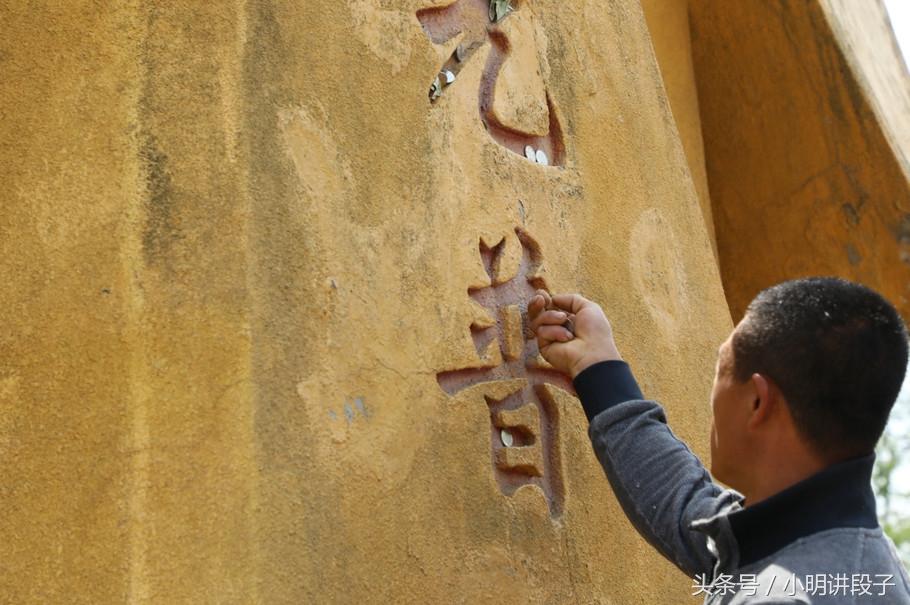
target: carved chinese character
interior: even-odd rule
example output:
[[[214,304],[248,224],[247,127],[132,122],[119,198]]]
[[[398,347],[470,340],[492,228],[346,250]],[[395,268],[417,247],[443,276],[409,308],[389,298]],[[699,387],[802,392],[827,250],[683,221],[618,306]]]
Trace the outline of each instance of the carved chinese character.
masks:
[[[469,289],[468,294],[487,311],[487,317],[474,321],[470,329],[480,362],[479,366],[441,372],[436,376],[441,388],[452,397],[468,391],[489,407],[492,463],[497,480],[504,494],[511,495],[523,485],[537,485],[547,499],[552,516],[561,514],[564,492],[561,473],[559,438],[559,412],[552,389],[559,388],[574,394],[569,378],[554,370],[539,354],[536,343],[527,326],[526,305],[537,289],[546,289],[546,284],[537,272],[541,263],[540,246],[521,228],[514,230],[521,247],[521,260],[513,275],[505,275],[502,268],[506,238],[493,245],[481,239],[479,249],[489,281],[487,286]]]
[[[500,145],[538,164],[560,166],[564,165],[564,144],[562,131],[542,74],[543,70],[537,48],[536,33],[530,12],[521,8],[527,0],[491,5],[490,0],[458,0],[448,5],[418,11],[417,16],[426,34],[434,44],[442,45],[461,35],[460,43],[434,76],[429,87],[429,98],[435,105],[449,86],[456,86],[458,74],[479,50],[489,45],[489,53],[478,90],[481,121],[492,138]]]

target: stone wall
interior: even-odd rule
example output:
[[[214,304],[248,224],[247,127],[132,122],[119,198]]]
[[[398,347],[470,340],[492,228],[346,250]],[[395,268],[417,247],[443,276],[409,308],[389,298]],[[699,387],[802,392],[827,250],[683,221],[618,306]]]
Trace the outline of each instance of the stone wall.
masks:
[[[0,170],[3,195],[0,216],[0,309],[5,310],[0,340],[0,594],[12,603],[168,603],[685,602],[692,583],[640,539],[620,509],[591,451],[583,413],[565,381],[542,364],[522,325],[522,307],[534,287],[583,292],[603,304],[646,393],[664,403],[675,433],[706,458],[710,423],[708,398],[716,348],[732,326],[705,216],[702,177],[693,179],[638,1],[517,0],[514,12],[491,23],[487,1],[275,0],[100,4],[76,0],[65,3],[0,2]],[[712,198],[712,143],[705,144]]]

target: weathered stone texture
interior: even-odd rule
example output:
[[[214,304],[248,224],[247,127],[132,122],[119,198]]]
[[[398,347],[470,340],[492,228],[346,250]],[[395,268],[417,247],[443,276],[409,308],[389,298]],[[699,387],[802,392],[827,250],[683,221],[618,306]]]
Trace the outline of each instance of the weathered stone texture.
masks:
[[[910,82],[881,3],[828,0],[805,2],[720,2],[713,0],[690,1],[693,54],[703,129],[708,180],[713,207],[720,264],[731,312],[736,319],[759,289],[785,279],[808,275],[837,275],[861,281],[883,292],[910,318],[910,87]]]
[[[695,84],[680,77],[688,118],[673,118],[640,5],[633,1],[517,0],[515,14],[491,26],[485,0],[464,0],[454,9],[440,1],[280,0],[100,4],[76,0],[65,3],[0,2],[0,276],[0,468],[0,596],[14,603],[684,602],[692,584],[642,542],[616,503],[589,446],[583,412],[522,333],[518,312],[534,287],[583,292],[604,305],[646,392],[664,402],[674,431],[705,456],[711,416],[707,403],[716,347],[732,326],[714,254],[701,160]],[[735,280],[738,271],[770,280],[776,273],[730,243],[751,209],[772,200],[801,211],[776,231],[781,252],[802,236],[816,257],[824,238],[854,246],[843,253],[890,285],[903,274],[889,265],[899,212],[876,203],[886,195],[905,214],[905,192],[865,98],[813,76],[843,69],[818,5],[778,27],[743,36],[743,52],[795,48],[816,39],[820,51],[799,61],[743,62],[757,71],[728,74],[723,53],[708,61],[704,40],[724,46],[756,17],[732,12],[705,23],[693,6],[693,50],[720,253],[735,311],[754,282]],[[744,116],[716,100],[755,78],[759,95]],[[427,95],[441,68],[452,71],[454,81]],[[774,109],[800,102],[800,121]],[[761,158],[767,160],[767,177],[747,176]],[[804,271],[802,252],[784,267]],[[676,8],[669,31],[685,22]],[[796,146],[788,128],[805,135]]]

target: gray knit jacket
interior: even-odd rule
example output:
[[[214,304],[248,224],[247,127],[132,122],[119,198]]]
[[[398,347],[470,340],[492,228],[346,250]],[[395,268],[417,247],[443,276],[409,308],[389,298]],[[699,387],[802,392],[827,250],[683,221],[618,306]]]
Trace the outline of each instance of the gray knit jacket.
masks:
[[[748,508],[741,493],[718,485],[692,451],[671,432],[662,405],[644,398],[627,364],[616,360],[592,365],[575,378],[574,385],[590,422],[589,433],[595,452],[625,513],[644,539],[692,579],[692,594],[704,595],[706,604],[847,604],[910,605],[910,580],[893,544],[878,523],[871,483],[874,453],[838,463]]]

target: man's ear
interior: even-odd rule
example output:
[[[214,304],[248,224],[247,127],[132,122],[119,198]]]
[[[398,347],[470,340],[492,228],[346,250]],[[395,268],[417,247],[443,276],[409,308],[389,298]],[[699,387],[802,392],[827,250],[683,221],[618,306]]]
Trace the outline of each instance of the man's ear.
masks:
[[[777,392],[775,386],[764,376],[758,373],[754,373],[750,379],[754,393],[754,398],[752,405],[751,414],[748,423],[750,427],[754,427],[768,419],[774,406],[777,404]]]

